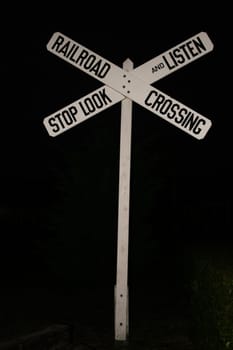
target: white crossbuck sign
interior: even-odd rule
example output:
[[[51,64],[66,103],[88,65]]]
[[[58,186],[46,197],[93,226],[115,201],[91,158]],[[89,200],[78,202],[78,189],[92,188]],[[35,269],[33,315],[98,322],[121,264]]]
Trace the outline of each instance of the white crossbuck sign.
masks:
[[[115,291],[115,341],[126,341],[128,334],[128,288],[127,284],[128,252],[129,208],[130,170],[131,135],[132,111],[132,100],[158,116],[189,134],[197,139],[203,139],[211,126],[211,120],[150,85],[155,82],[208,53],[213,50],[213,44],[206,32],[201,32],[138,67],[133,70],[133,64],[128,58],[123,65],[123,69],[119,67],[59,32],[55,32],[47,45],[47,50],[105,84],[96,90],[46,117],[43,122],[50,136],[54,137],[58,135],[117,103],[121,102],[120,168],[119,173],[118,233],[117,252],[117,271]]]
[[[148,84],[153,83],[211,51],[213,49],[213,45],[205,31],[200,33],[133,70],[132,72],[128,72],[96,54],[88,49],[60,33],[54,33],[47,46],[48,50],[84,72],[101,81],[106,85],[83,97],[49,116],[44,119],[44,124],[48,132],[52,136],[56,136],[122,100],[126,97],[130,99],[189,134],[198,139],[204,138],[211,125],[211,121],[197,112],[174,99]]]

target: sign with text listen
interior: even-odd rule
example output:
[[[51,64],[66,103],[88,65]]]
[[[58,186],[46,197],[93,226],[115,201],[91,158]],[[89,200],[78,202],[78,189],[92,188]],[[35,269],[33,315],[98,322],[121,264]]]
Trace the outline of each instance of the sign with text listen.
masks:
[[[144,77],[151,83],[156,81],[207,53],[213,49],[213,45],[208,37],[206,33],[202,32],[181,44],[137,68],[132,72],[127,72],[64,35],[58,32],[54,33],[47,46],[48,50],[83,71],[107,85],[99,89],[45,118],[44,124],[50,136],[55,136],[80,123],[90,117],[127,97],[189,134],[197,139],[201,139],[204,137],[211,126],[211,121],[183,104],[149,85],[144,81]],[[135,74],[143,76],[143,81]]]
[[[183,67],[192,62],[212,51],[214,46],[212,42],[205,31],[200,33],[190,38],[185,41],[143,64],[134,69],[134,73],[139,77],[143,77],[143,80],[149,84],[151,84]]]

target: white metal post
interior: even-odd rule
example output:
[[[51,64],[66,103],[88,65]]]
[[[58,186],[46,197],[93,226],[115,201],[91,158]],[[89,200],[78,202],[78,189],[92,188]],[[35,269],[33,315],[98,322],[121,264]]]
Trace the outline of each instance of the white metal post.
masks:
[[[132,101],[126,97],[121,103],[121,121],[120,144],[119,184],[118,213],[118,225],[117,248],[117,264],[115,294],[115,340],[120,341],[127,341],[129,324],[128,323],[128,250],[129,228],[129,211],[130,189],[130,176],[131,154],[131,140],[132,118]],[[133,69],[133,62],[128,58],[123,64],[124,70],[129,71]]]

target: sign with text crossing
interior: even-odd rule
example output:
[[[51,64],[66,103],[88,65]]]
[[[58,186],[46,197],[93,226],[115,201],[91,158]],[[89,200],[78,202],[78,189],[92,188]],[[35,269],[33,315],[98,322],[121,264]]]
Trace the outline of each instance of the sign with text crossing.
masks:
[[[123,69],[59,32],[55,32],[47,44],[47,50],[70,64],[105,84],[103,86],[44,118],[43,123],[49,135],[54,137],[64,132],[121,101],[121,124],[119,180],[117,264],[117,271],[115,291],[115,340],[126,340],[128,335],[128,287],[127,283],[128,273],[128,241],[129,219],[129,199],[130,177],[132,105],[133,101],[148,110],[154,115],[160,117],[197,139],[203,139],[212,125],[211,120],[187,106],[150,85],[212,51],[213,45],[206,32],[201,32],[138,67],[133,70],[133,64],[128,58],[123,65]]]
[[[56,32],[52,37],[47,45],[47,49],[54,54],[95,78],[103,82],[106,86],[99,89],[61,109],[44,119],[44,124],[48,132],[52,136],[56,136],[127,97],[150,111],[157,116],[159,116],[194,137],[200,139],[204,138],[211,125],[211,121],[195,111],[151,86],[149,84],[156,81],[213,50],[213,45],[206,33],[202,32],[170,50],[137,68],[132,72],[127,72],[114,64],[60,33]]]

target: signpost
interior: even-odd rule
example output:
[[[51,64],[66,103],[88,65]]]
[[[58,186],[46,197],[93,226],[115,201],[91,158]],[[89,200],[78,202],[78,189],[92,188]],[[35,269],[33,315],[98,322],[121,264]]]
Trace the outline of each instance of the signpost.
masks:
[[[133,70],[133,64],[128,58],[123,65],[123,69],[102,57],[59,32],[55,32],[47,45],[47,50],[59,57],[105,84],[105,85],[43,119],[43,123],[49,135],[54,137],[121,101],[121,126],[120,149],[119,186],[118,219],[117,262],[117,271],[115,291],[115,340],[123,341],[127,339],[129,326],[128,321],[128,249],[129,215],[130,179],[131,139],[132,105],[133,101],[197,139],[203,139],[212,125],[211,120],[150,85],[155,82],[208,53],[213,50],[213,45],[206,32],[201,32],[169,50],[138,67]]]
[[[131,141],[132,119],[132,101],[126,97],[121,103],[121,119],[120,152],[119,181],[118,219],[117,260],[117,275],[115,291],[115,338],[118,340],[123,340],[127,339],[128,327],[128,252],[129,226],[130,178],[131,154]],[[133,69],[133,64],[129,59],[124,62],[123,67],[127,72]]]

